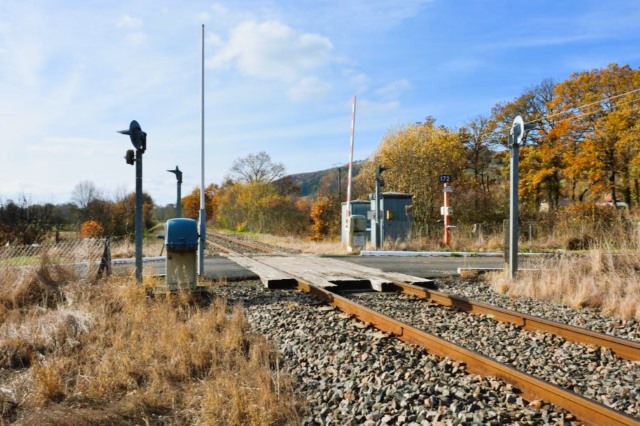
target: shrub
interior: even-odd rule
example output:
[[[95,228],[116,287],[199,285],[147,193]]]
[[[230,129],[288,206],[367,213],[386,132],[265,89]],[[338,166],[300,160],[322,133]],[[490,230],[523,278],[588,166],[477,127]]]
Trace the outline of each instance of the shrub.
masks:
[[[82,223],[80,227],[80,233],[83,238],[94,238],[101,237],[104,233],[104,227],[98,222],[93,220],[89,220]]]

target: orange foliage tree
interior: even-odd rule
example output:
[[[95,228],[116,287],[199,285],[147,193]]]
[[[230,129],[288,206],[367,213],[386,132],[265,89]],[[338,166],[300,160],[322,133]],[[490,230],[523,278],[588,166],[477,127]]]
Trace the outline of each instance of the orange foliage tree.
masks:
[[[183,217],[190,218],[198,220],[200,209],[200,188],[196,187],[193,191],[186,196],[182,198],[182,213]],[[205,199],[205,212],[207,220],[213,219],[215,214],[215,209],[214,198],[216,191],[220,188],[215,184],[210,184],[205,189],[204,197]]]
[[[311,223],[312,239],[318,241],[328,237],[338,235],[340,231],[341,212],[340,205],[340,201],[336,196],[321,195],[311,206],[310,213]]]
[[[81,236],[84,238],[94,238],[101,237],[104,233],[104,227],[98,222],[94,220],[87,220],[81,224],[80,229]]]

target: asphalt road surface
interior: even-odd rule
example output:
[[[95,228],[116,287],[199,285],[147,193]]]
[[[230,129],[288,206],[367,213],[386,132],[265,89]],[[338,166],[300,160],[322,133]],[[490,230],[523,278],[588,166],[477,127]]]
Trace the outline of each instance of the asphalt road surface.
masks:
[[[374,257],[364,256],[326,256],[331,258],[379,269],[385,272],[397,272],[424,278],[432,278],[455,275],[459,267],[472,268],[504,268],[504,262],[502,258],[469,257],[409,257],[379,256]],[[217,280],[225,279],[229,281],[234,281],[259,278],[254,273],[221,256],[205,257],[205,276],[210,279]],[[143,264],[144,275],[163,275],[165,271],[165,261],[156,261]],[[134,268],[130,264],[123,267]]]

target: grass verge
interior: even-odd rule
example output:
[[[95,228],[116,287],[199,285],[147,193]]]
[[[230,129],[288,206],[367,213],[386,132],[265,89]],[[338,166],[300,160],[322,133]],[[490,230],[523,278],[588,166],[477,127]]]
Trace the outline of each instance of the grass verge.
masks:
[[[504,272],[493,272],[486,276],[495,292],[513,296],[523,296],[570,306],[575,308],[588,307],[598,309],[605,315],[625,320],[633,318],[640,321],[640,256],[636,253],[617,254],[601,249],[593,249],[582,255],[563,255],[557,259],[550,260],[542,264],[542,269],[537,271],[520,272],[514,281],[510,280]]]
[[[19,273],[7,268],[0,279],[0,424],[15,422],[37,424],[129,424],[133,423],[192,424],[298,424],[300,406],[293,394],[290,378],[276,367],[276,352],[264,337],[250,333],[241,307],[229,306],[221,298],[205,304],[186,294],[148,299],[145,289],[130,279],[119,278],[98,282],[77,279],[64,270],[43,263],[37,271]]]

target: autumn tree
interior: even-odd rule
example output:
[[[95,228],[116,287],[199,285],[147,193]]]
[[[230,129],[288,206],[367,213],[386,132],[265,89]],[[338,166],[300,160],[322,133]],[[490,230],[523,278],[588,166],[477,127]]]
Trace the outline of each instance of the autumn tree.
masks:
[[[479,223],[496,221],[498,216],[502,213],[503,201],[500,193],[504,191],[503,179],[500,173],[500,158],[496,156],[495,147],[500,144],[495,132],[496,124],[487,116],[477,116],[466,123],[460,130],[460,137],[465,150],[466,164],[465,171],[454,183],[456,190],[454,197],[460,205],[473,208],[475,212],[473,221]],[[457,219],[465,219],[469,208],[456,212]]]
[[[317,200],[313,202],[310,209],[310,213],[312,237],[313,240],[318,241],[322,240],[328,237],[340,234],[341,212],[339,203],[335,203],[335,197],[320,195]]]
[[[640,70],[634,70],[629,67],[612,64],[606,68],[573,74],[570,78],[558,85],[552,105],[559,110],[567,112],[562,118],[566,123],[557,135],[559,142],[571,149],[566,149],[567,165],[566,173],[575,188],[581,181],[584,186],[580,198],[589,190],[593,194],[591,198],[595,199],[601,196],[603,192],[610,192],[614,203],[623,197],[630,204],[633,189],[638,200],[638,178],[637,169],[639,140],[637,130],[639,113],[635,104],[639,98],[636,90],[640,85]]]
[[[272,182],[284,176],[285,169],[283,164],[273,162],[271,158],[264,150],[256,154],[250,154],[242,158],[236,159],[229,170],[229,178],[234,181],[246,183],[261,182]]]
[[[460,178],[465,168],[467,160],[463,143],[460,133],[435,124],[435,120],[429,117],[423,123],[411,124],[391,131],[385,135],[373,156],[365,163],[357,179],[368,193],[373,191],[375,169],[379,164],[389,168],[384,177],[386,184],[383,190],[409,193],[413,195],[414,207],[413,223],[416,230],[426,230],[429,223],[434,224],[440,217],[440,207],[442,203],[442,187],[439,181],[439,175],[446,174],[451,175],[456,179]],[[365,194],[359,193],[361,197],[366,198]]]
[[[196,187],[186,196],[182,198],[182,215],[187,218],[198,220],[200,212],[200,188]],[[204,197],[205,205],[205,212],[207,220],[210,220],[214,218],[215,210],[214,196],[219,186],[215,184],[209,184],[205,189]]]
[[[321,180],[317,199],[311,205],[310,214],[312,237],[315,240],[321,240],[328,237],[340,235],[341,230],[341,217],[342,213],[341,206],[342,205],[341,192],[339,189],[340,181],[330,174],[326,174]]]
[[[80,233],[83,238],[97,238],[103,236],[105,231],[103,226],[98,222],[94,220],[89,220],[82,223],[80,227]]]
[[[308,231],[309,206],[302,200],[295,196],[280,193],[274,184],[266,182],[257,182],[245,183],[228,181],[216,194],[215,201],[218,211],[216,224],[221,227],[238,231],[249,231],[282,235],[299,235]]]

